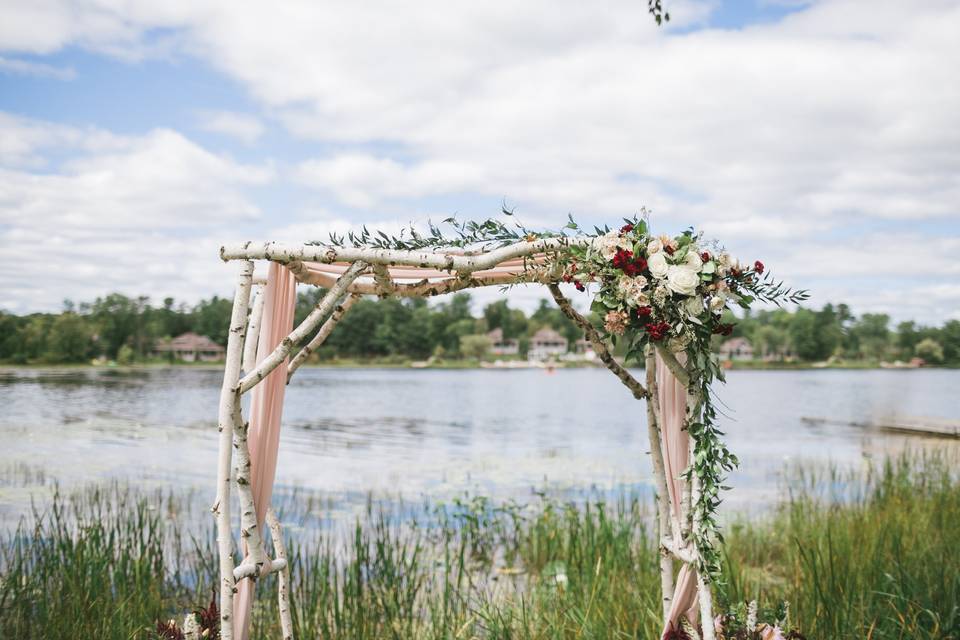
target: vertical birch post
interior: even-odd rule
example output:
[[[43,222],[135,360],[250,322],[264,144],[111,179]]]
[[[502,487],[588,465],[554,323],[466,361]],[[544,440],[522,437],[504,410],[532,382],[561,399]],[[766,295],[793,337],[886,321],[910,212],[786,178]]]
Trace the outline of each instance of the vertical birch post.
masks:
[[[234,565],[230,510],[231,461],[234,431],[234,420],[240,409],[239,380],[244,338],[254,265],[251,260],[243,260],[241,267],[232,312],[226,353],[225,372],[220,395],[218,424],[219,434],[219,452],[217,472],[217,497],[212,508],[216,521],[220,576],[220,623],[222,640],[233,640],[232,620],[234,587],[235,583],[233,573]]]
[[[244,373],[248,373],[255,368],[260,329],[263,315],[265,296],[265,286],[258,286],[248,321],[246,334],[244,344],[242,366]]]
[[[659,544],[662,604],[664,621],[668,620],[671,609],[674,589],[674,576],[673,559],[670,551],[663,542],[671,536],[671,501],[667,483],[661,441],[659,399],[656,378],[656,361],[653,349],[648,346],[646,351],[645,364],[648,396],[646,400],[647,408],[648,431],[654,474],[657,484],[658,532]]]
[[[711,589],[701,572],[697,571],[697,591],[700,609],[701,625],[703,640],[715,640],[712,605],[712,594]],[[690,487],[690,527],[693,532],[700,530],[701,520],[697,506],[700,499],[701,489],[699,479],[694,468],[696,462],[694,437],[690,436],[690,449],[689,464],[691,468],[690,477],[687,483]],[[692,388],[692,381],[687,382],[687,426],[700,420],[701,400],[699,393]],[[694,543],[695,557],[699,558],[700,550]]]
[[[281,623],[281,628],[283,640],[293,640],[293,628],[289,602],[289,566],[286,561],[286,552],[282,537],[282,530],[280,522],[272,507],[267,510],[266,519],[271,531],[275,558],[282,562],[284,566],[279,572],[277,577],[278,587],[278,605]]]

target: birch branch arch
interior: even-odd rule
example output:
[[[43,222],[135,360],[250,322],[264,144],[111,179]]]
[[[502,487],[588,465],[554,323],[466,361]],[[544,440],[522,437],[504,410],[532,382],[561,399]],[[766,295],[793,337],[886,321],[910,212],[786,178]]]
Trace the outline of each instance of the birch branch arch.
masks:
[[[580,327],[605,366],[625,385],[635,399],[645,401],[650,451],[656,486],[663,620],[665,631],[683,617],[689,622],[703,621],[702,638],[713,640],[713,601],[707,557],[712,516],[699,508],[705,489],[712,492],[709,474],[681,460],[699,460],[710,406],[705,394],[704,362],[688,340],[684,358],[671,341],[681,338],[691,316],[672,318],[673,301],[655,301],[667,279],[654,287],[654,253],[664,250],[672,263],[685,259],[664,236],[660,247],[640,247],[650,240],[644,221],[634,220],[618,232],[598,229],[596,235],[585,234],[571,222],[572,235],[550,234],[500,238],[496,248],[470,246],[471,236],[460,233],[460,240],[444,247],[438,235],[416,247],[409,242],[371,242],[364,229],[363,242],[316,244],[248,243],[222,246],[221,259],[239,264],[219,407],[219,453],[217,469],[217,494],[214,504],[219,555],[221,630],[223,640],[246,640],[248,623],[244,615],[235,615],[235,593],[243,581],[253,581],[271,573],[279,573],[278,608],[284,640],[292,638],[288,567],[281,538],[281,525],[268,505],[257,505],[251,489],[249,431],[258,427],[245,422],[240,400],[280,367],[287,384],[307,358],[325,341],[360,296],[428,297],[476,287],[530,283],[545,284],[563,313]],[[276,312],[263,302],[272,283],[254,279],[254,261],[265,261],[287,270],[298,283],[326,288],[326,293],[306,318],[273,346],[257,340],[266,314]],[[646,377],[643,383],[613,357],[609,342],[622,333],[610,313],[638,313],[640,330],[633,356],[646,365]],[[600,284],[593,311],[607,311],[605,327],[599,329],[577,311],[558,285],[572,280],[581,291],[586,281]],[[639,292],[636,299],[609,300],[609,292],[642,272],[650,276],[650,296]],[[240,508],[240,538],[246,551],[238,563],[231,521],[231,495],[235,489]],[[674,386],[684,397],[678,420],[675,408],[664,404],[665,388]],[[755,293],[782,293],[778,283],[776,291],[748,277],[739,284]],[[672,332],[662,332],[643,315],[657,314],[677,325]],[[269,557],[261,530],[266,523],[271,528],[275,557]],[[682,436],[686,451],[670,451],[671,442]],[[701,310],[713,314],[708,293],[700,300]],[[732,288],[744,274],[728,269]],[[630,252],[634,263],[621,259]],[[665,433],[664,428],[686,433]]]

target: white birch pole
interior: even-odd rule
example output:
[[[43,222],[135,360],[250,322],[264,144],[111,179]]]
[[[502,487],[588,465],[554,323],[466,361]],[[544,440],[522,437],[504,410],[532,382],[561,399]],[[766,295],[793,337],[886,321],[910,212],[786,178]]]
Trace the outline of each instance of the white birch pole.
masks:
[[[233,598],[235,589],[233,547],[230,512],[231,461],[235,416],[239,409],[240,399],[238,388],[245,328],[254,266],[252,261],[244,261],[241,265],[233,306],[227,346],[224,377],[220,395],[218,425],[219,433],[219,450],[217,472],[217,496],[212,508],[216,521],[220,576],[220,620],[222,640],[233,640]]]
[[[271,372],[282,363],[296,345],[303,341],[316,326],[325,318],[331,314],[336,303],[344,294],[349,286],[369,265],[361,261],[357,261],[343,274],[299,326],[294,329],[275,349],[260,362],[254,370],[246,374],[239,382],[239,390],[240,394],[247,392],[266,377]]]
[[[556,250],[572,246],[588,246],[594,242],[595,238],[581,236],[550,238],[519,242],[476,255],[467,255],[434,251],[418,251],[314,245],[300,245],[270,242],[264,243],[249,242],[222,246],[220,250],[221,260],[249,259],[264,259],[282,263],[297,261],[308,261],[325,263],[362,261],[369,264],[404,265],[425,268],[429,267],[450,272],[469,273],[475,271],[489,269],[504,261]]]
[[[673,598],[674,586],[673,560],[664,541],[669,538],[671,529],[671,502],[667,482],[661,440],[659,401],[656,379],[656,361],[653,349],[647,346],[645,362],[647,388],[649,395],[646,399],[647,408],[648,432],[654,474],[657,484],[658,527],[662,602],[664,626],[668,621]]]
[[[264,546],[264,540],[257,522],[256,506],[252,492],[250,475],[251,469],[251,462],[248,444],[249,423],[242,420],[238,405],[235,416],[235,447],[237,451],[237,462],[235,470],[235,478],[241,511],[241,541],[245,542],[247,555],[233,571],[235,582],[248,577],[254,579],[285,568],[285,560],[272,560],[267,556]]]
[[[710,586],[700,571],[697,571],[697,588],[700,612],[703,640],[715,640],[715,632],[713,620],[712,599],[712,592]],[[701,496],[701,487],[699,477],[696,472],[695,441],[691,434],[690,441],[690,477],[688,482],[691,486],[688,510],[691,512],[690,521],[690,526],[693,532],[699,531],[702,521],[699,510],[697,506]],[[691,388],[688,381],[687,388],[687,425],[700,420],[701,398],[699,392]],[[700,558],[700,550],[694,542],[695,557]]]
[[[248,326],[244,343],[243,362],[242,368],[245,374],[249,372],[256,366],[256,358],[259,336],[263,313],[265,296],[265,288],[262,286],[257,286],[257,290],[248,321]]]
[[[283,541],[281,524],[272,507],[267,510],[267,522],[270,527],[274,550],[274,557],[278,560],[283,562],[283,567],[278,574],[277,578],[278,584],[278,605],[281,623],[281,627],[283,640],[293,640],[293,628],[289,600],[289,575],[290,571],[286,556],[286,551]]]
[[[303,347],[291,361],[288,366],[287,377],[287,384],[292,377],[294,372],[307,360],[312,353],[324,343],[339,322],[346,313],[361,296],[358,294],[351,294],[337,306],[328,320],[323,324],[318,332],[307,345]]]

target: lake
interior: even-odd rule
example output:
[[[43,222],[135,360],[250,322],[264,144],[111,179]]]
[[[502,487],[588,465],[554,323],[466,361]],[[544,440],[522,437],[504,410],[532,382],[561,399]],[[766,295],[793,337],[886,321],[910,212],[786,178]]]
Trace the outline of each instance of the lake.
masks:
[[[652,484],[643,403],[635,401],[615,377],[601,369],[486,371],[482,370],[328,369],[301,369],[288,389],[278,473],[278,491],[309,490],[335,509],[347,512],[363,504],[369,493],[386,498],[443,500],[467,491],[492,497],[526,499],[538,488],[561,494],[587,492],[651,492]],[[213,500],[217,438],[216,418],[221,372],[215,369],[129,369],[0,370],[0,519],[7,524],[29,509],[30,494],[43,494],[55,482],[65,487],[120,478],[142,486],[191,490]],[[808,424],[801,417],[825,417],[856,422],[897,415],[960,419],[956,395],[960,372],[947,370],[732,371],[717,393],[730,448],[740,457],[741,466],[731,477],[727,502],[740,512],[766,508],[777,497],[784,471],[799,462],[832,463],[848,468],[906,448],[957,448],[955,441],[885,434],[853,426]]]

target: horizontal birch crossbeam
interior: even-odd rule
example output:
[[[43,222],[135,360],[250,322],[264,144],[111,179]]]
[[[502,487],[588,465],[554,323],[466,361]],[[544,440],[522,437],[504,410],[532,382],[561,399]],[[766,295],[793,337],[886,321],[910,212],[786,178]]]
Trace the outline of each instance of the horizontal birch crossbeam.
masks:
[[[283,571],[287,568],[287,563],[286,559],[278,558],[272,560],[268,558],[261,562],[244,562],[234,568],[233,572],[234,580],[238,582],[246,578],[252,578],[256,579],[267,575],[271,573]]]
[[[281,263],[296,261],[319,262],[323,263],[364,261],[369,264],[401,265],[425,268],[429,267],[449,272],[468,273],[492,268],[503,261],[572,246],[587,246],[593,242],[593,238],[579,237],[558,237],[518,242],[486,252],[473,255],[452,250],[444,251],[419,251],[331,246],[327,245],[292,244],[273,242],[251,242],[224,245],[219,252],[222,260],[268,260]]]

